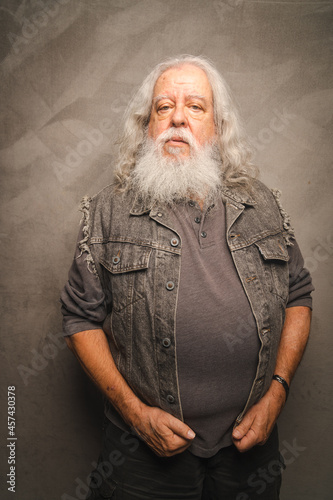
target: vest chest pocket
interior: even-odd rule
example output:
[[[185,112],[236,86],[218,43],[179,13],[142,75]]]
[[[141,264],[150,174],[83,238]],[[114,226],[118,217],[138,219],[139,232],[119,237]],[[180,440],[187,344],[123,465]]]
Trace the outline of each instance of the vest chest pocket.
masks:
[[[110,283],[110,287],[112,295],[112,307],[113,311],[118,312],[137,301],[143,299],[146,286],[149,261],[152,249],[148,247],[130,243],[118,242],[110,242],[105,245],[104,255],[100,260],[100,262],[107,272],[107,279]]]
[[[262,259],[266,284],[270,292],[275,294],[282,298],[283,302],[287,302],[289,291],[289,268],[288,263],[289,257],[285,241],[282,234],[278,234],[263,239],[255,243],[255,244],[258,249]]]

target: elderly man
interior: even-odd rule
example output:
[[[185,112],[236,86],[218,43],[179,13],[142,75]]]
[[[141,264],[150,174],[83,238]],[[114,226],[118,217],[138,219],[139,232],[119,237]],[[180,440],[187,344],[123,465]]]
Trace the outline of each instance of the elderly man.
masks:
[[[283,461],[279,454],[276,421],[287,399],[290,383],[306,346],[310,325],[312,284],[298,247],[287,215],[280,205],[278,192],[272,192],[255,178],[255,173],[226,84],[214,67],[202,57],[183,56],[159,64],[149,75],[128,108],[114,183],[92,198],[85,197],[82,203],[83,219],[75,257],[61,298],[66,340],[85,370],[101,390],[106,400],[103,446],[97,469],[93,472],[88,498],[157,499],[278,499]]]

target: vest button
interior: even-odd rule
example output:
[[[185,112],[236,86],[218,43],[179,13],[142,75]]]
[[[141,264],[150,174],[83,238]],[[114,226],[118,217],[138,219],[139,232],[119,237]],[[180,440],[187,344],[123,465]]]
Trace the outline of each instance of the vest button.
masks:
[[[170,281],[169,280],[166,284],[166,286],[167,290],[172,291],[175,287],[175,286],[174,282]]]
[[[171,343],[171,340],[168,338],[164,338],[162,341],[162,345],[166,348],[170,347]]]
[[[175,247],[179,245],[179,241],[178,238],[172,238],[171,241],[171,246]]]
[[[166,400],[167,398],[167,402],[170,404],[174,404],[175,403],[175,399],[174,396],[170,395],[167,395]]]

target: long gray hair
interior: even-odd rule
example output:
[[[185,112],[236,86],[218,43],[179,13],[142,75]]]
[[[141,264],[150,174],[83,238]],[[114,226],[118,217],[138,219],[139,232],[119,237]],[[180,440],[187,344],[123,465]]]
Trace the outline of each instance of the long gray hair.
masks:
[[[119,141],[119,157],[118,166],[115,173],[115,178],[117,186],[120,191],[126,191],[130,186],[131,172],[135,165],[138,152],[146,137],[152,106],[154,87],[159,77],[168,69],[189,64],[199,67],[204,71],[210,83],[213,95],[214,115],[218,148],[221,156],[221,171],[224,184],[229,186],[237,184],[246,185],[256,174],[256,170],[251,161],[252,151],[244,136],[237,111],[232,101],[228,85],[210,61],[200,56],[182,55],[174,58],[170,58],[156,66],[145,79],[141,86],[130,102],[125,113],[124,131]]]

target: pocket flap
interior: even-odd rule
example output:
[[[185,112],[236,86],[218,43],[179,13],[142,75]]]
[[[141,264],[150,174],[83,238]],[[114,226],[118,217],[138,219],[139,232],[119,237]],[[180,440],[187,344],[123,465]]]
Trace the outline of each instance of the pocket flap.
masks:
[[[265,260],[278,260],[287,261],[289,260],[289,256],[284,239],[281,233],[280,234],[268,237],[258,241],[254,243],[258,248]]]
[[[140,270],[146,269],[148,268],[149,260],[152,249],[148,247],[129,243],[115,242],[110,242],[105,245],[105,252],[103,258],[100,259],[100,263],[110,272],[113,274],[117,274]]]

